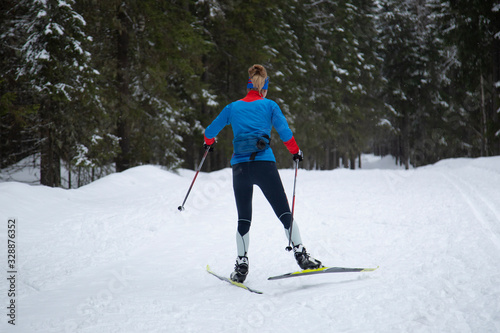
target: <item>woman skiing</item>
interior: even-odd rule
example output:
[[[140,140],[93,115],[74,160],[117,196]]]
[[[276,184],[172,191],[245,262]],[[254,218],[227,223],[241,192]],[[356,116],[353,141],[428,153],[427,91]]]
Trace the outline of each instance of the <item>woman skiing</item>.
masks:
[[[253,185],[258,185],[273,209],[276,215],[282,223],[289,241],[293,244],[294,256],[299,266],[303,269],[311,269],[321,267],[321,262],[309,256],[303,245],[297,224],[292,217],[287,199],[276,165],[276,161],[270,145],[271,130],[273,126],[295,160],[302,161],[303,155],[296,142],[286,120],[277,103],[265,98],[267,94],[269,81],[265,68],[261,65],[255,64],[248,69],[249,77],[247,85],[247,95],[242,99],[228,104],[206,129],[204,137],[206,148],[214,144],[216,135],[227,125],[231,125],[234,134],[233,147],[234,151],[231,161],[233,177],[233,186],[238,215],[238,223],[236,236],[237,250],[237,256],[235,270],[230,276],[231,280],[242,283],[248,274],[249,261],[247,255],[249,244],[249,232],[252,216],[252,205]],[[290,228],[293,222],[292,233],[290,236]]]

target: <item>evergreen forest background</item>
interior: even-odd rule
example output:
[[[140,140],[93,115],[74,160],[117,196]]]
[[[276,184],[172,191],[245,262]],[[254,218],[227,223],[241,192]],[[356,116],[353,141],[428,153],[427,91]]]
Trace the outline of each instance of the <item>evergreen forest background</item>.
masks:
[[[203,130],[227,104],[246,95],[247,68],[255,63],[264,64],[270,77],[269,98],[277,102],[286,116],[305,157],[302,167],[310,169],[357,168],[356,159],[361,153],[390,154],[405,168],[433,163],[443,158],[500,155],[500,1],[486,0],[170,0],[2,0],[0,8],[0,170],[24,161],[40,168],[40,184],[52,186],[78,187],[110,173],[145,164],[157,164],[172,168],[196,168],[203,152]],[[228,167],[232,151],[232,131],[228,127],[220,133],[214,152],[210,153],[202,170],[207,171]],[[279,167],[290,167],[291,157],[274,132],[273,147]],[[71,171],[62,183],[62,168]]]

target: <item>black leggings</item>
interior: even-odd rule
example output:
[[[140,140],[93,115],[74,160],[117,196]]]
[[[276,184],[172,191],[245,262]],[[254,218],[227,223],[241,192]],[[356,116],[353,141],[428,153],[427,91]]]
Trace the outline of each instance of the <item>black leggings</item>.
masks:
[[[269,161],[252,161],[233,165],[233,186],[238,214],[238,230],[241,235],[245,235],[249,230],[252,217],[252,207],[253,185],[258,185],[261,189],[264,195],[272,207],[276,215],[280,220],[285,228],[289,229],[292,219],[289,205],[275,162]]]

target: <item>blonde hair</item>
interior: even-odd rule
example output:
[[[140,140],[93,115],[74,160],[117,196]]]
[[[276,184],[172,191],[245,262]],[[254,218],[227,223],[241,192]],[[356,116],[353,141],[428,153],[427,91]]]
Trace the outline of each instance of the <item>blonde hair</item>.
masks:
[[[267,76],[267,72],[265,68],[261,65],[257,64],[255,64],[248,69],[249,77],[251,81],[254,88],[254,89],[258,89],[260,95],[265,84]]]

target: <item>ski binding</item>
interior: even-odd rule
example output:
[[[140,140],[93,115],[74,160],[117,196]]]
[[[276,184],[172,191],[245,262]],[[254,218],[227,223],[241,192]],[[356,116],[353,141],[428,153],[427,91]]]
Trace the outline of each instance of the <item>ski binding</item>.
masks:
[[[233,285],[241,288],[253,293],[259,294],[263,294],[262,292],[251,288],[242,283],[237,282],[233,281],[227,277],[221,276],[215,273],[210,269],[209,265],[208,264],[206,268],[208,273],[214,276],[223,281],[225,281]]]

